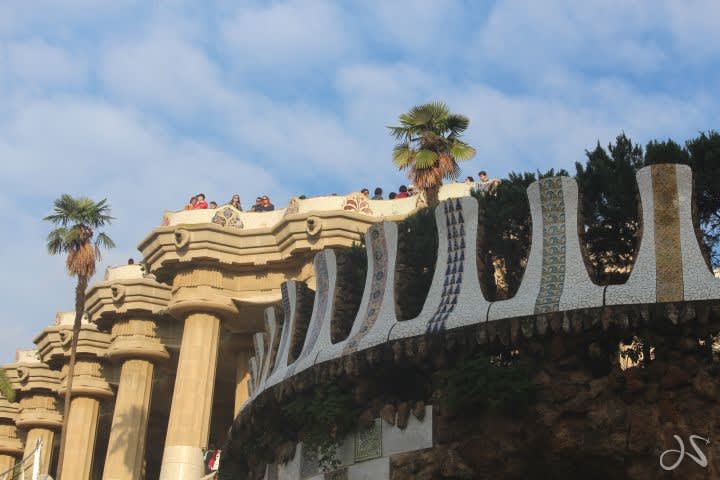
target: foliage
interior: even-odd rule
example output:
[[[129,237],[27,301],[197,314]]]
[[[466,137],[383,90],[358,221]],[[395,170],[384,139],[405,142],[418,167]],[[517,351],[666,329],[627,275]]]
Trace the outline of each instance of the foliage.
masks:
[[[435,269],[438,246],[438,234],[434,211],[431,207],[419,210],[398,224],[399,245],[398,252],[396,284],[396,302],[398,306],[400,318],[404,320],[415,318],[421,311],[431,285]]]
[[[438,203],[438,192],[443,179],[457,179],[460,171],[457,161],[468,160],[476,154],[475,149],[460,139],[469,125],[469,119],[462,115],[451,113],[447,105],[441,102],[435,102],[413,107],[409,112],[399,115],[400,126],[389,126],[390,132],[398,142],[393,149],[393,162],[401,169],[409,169],[409,177],[421,191],[425,192],[428,203],[432,207]]]
[[[355,428],[359,410],[354,401],[352,393],[336,384],[323,384],[317,386],[310,392],[297,395],[289,402],[282,406],[282,410],[293,429],[302,432],[302,438],[304,447],[318,452],[319,464],[323,470],[331,470],[340,465],[336,455],[339,442]]]
[[[15,392],[9,379],[4,369],[0,367],[0,394],[11,403],[15,401]]]
[[[477,408],[488,409],[505,414],[515,414],[524,410],[534,401],[535,393],[535,388],[531,381],[531,367],[526,363],[521,361],[511,353],[507,352],[496,356],[492,356],[482,353],[462,360],[445,373],[445,399],[450,407],[456,410],[468,408]]]
[[[354,242],[351,247],[336,250],[337,266],[337,287],[335,291],[336,296],[331,324],[331,338],[333,342],[343,341],[349,333],[360,306],[366,280],[368,264],[367,259],[367,251],[363,239],[359,242]]]
[[[556,172],[552,169],[543,173],[539,172],[535,173],[526,172],[520,173],[511,172],[498,187],[496,195],[487,195],[476,191],[472,194],[479,202],[481,226],[485,233],[479,239],[483,244],[477,250],[479,255],[484,255],[477,260],[481,265],[483,283],[486,288],[485,293],[492,299],[509,297],[515,294],[520,284],[527,262],[532,232],[532,224],[528,199],[526,191],[529,185],[538,179],[554,176],[566,176],[567,172],[563,169]],[[507,285],[507,291],[501,291],[505,287],[498,285],[500,276]],[[497,264],[505,271],[495,272]]]
[[[601,284],[623,283],[629,275],[638,246],[640,224],[638,206],[638,191],[634,173],[643,166],[643,150],[623,134],[617,136],[615,144],[608,144],[608,152],[602,148],[599,143],[593,151],[586,151],[587,160],[584,166],[576,161],[576,179],[581,192],[580,205],[585,227],[583,236],[585,248],[595,281]]]

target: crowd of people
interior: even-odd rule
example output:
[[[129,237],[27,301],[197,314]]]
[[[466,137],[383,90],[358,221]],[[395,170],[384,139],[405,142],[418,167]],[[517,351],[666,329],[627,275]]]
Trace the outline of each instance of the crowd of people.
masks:
[[[477,174],[479,178],[476,182],[472,176],[466,177],[465,183],[472,185],[471,189],[485,194],[494,195],[500,182],[498,179],[490,179],[485,171],[481,171]],[[191,197],[189,203],[185,206],[184,210],[207,209],[214,209],[218,208],[217,202],[213,201],[207,202],[205,194],[199,193]],[[247,211],[254,212],[264,212],[276,210],[274,206],[267,195],[256,197],[255,204]],[[389,192],[387,199],[390,200],[406,198],[417,194],[418,193],[413,184],[408,185],[400,185],[397,192]],[[360,193],[371,200],[385,200],[382,187],[375,187],[373,196],[370,198],[370,193],[368,188],[363,188]],[[224,205],[231,205],[238,210],[243,211],[239,194],[234,194],[229,202]],[[305,199],[305,195],[298,198]]]
[[[214,209],[218,208],[217,202],[213,201],[207,202],[204,193],[199,193],[199,194],[192,196],[184,208],[184,210],[207,209]],[[255,204],[248,210],[252,212],[260,212],[273,211],[275,208],[267,195],[263,195],[256,198]],[[240,211],[243,211],[239,194],[234,194],[229,202],[224,205],[234,206],[233,207]]]

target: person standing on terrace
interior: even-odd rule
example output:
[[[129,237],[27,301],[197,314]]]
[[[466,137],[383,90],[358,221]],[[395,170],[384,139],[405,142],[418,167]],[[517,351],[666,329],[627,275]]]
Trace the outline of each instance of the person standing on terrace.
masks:
[[[239,194],[234,194],[231,199],[229,203],[229,205],[233,207],[239,211],[242,211],[242,208]]]
[[[383,200],[383,192],[382,188],[378,187],[376,187],[374,191],[374,195],[372,198],[372,200]]]
[[[409,196],[407,186],[403,185],[400,185],[399,189],[399,193],[396,196],[397,199],[405,198]]]
[[[265,212],[269,211],[273,211],[275,209],[274,205],[270,202],[269,198],[266,194],[261,197],[261,204],[257,209],[256,211]]]
[[[255,212],[259,212],[260,210],[261,212],[260,207],[262,207],[262,197],[258,196],[260,197],[256,197],[255,204],[251,207],[250,211]]]
[[[475,190],[480,192],[486,195],[495,195],[498,186],[501,182],[497,179],[490,179],[485,170],[478,172],[479,180],[475,185]]]
[[[197,198],[196,196],[192,196],[189,201],[189,202],[184,208],[184,210],[190,210],[194,209],[196,204],[197,204]]]
[[[363,188],[361,191],[361,194],[366,197],[369,197],[369,190],[367,188]]]
[[[208,204],[205,199],[205,195],[203,193],[199,193],[197,196],[197,202],[194,207],[196,209],[206,209],[208,208]]]

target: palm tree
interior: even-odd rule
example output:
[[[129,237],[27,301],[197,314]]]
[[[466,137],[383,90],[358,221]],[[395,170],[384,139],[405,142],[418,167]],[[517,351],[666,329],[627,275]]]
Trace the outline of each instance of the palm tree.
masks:
[[[409,169],[409,179],[425,194],[428,205],[433,206],[438,203],[438,194],[443,179],[457,179],[460,173],[458,162],[470,159],[476,154],[475,149],[459,139],[469,124],[469,119],[462,115],[451,113],[444,102],[434,102],[413,107],[410,111],[399,116],[401,126],[392,126],[388,127],[398,142],[393,149],[393,162],[401,169]]]
[[[78,338],[80,334],[81,320],[84,313],[85,295],[89,280],[96,271],[96,261],[100,259],[102,248],[113,248],[116,244],[104,233],[98,233],[93,243],[94,229],[111,224],[110,207],[105,199],[96,202],[86,197],[74,198],[66,193],[54,201],[54,213],[43,218],[55,227],[47,237],[47,248],[50,255],[67,254],[66,265],[69,275],[77,277],[75,296],[75,315],[71,345],[71,352],[66,381],[66,389],[62,432],[57,471],[57,478],[60,478],[67,432],[66,426],[69,417],[70,405]]]

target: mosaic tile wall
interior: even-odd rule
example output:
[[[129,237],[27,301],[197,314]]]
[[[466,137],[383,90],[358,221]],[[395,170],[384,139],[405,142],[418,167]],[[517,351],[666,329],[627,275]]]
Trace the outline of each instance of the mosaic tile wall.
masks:
[[[565,207],[561,176],[543,179],[539,181],[543,227],[542,268],[540,283],[540,288],[535,305],[535,314],[557,311],[565,280],[566,254],[566,242]]]
[[[371,244],[372,272],[373,277],[370,286],[370,294],[368,303],[362,323],[355,334],[347,340],[343,353],[344,355],[356,351],[358,344],[375,323],[378,317],[387,287],[388,266],[387,249],[385,238],[379,226],[375,225],[369,229],[369,236]]]
[[[461,201],[457,199],[443,203],[447,230],[447,265],[443,282],[443,289],[441,299],[436,311],[427,324],[427,333],[439,332],[444,330],[446,320],[456,307],[463,279],[466,243],[465,238],[465,222]]]

